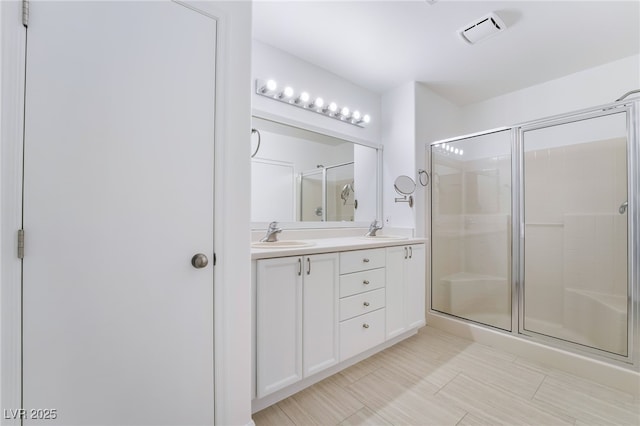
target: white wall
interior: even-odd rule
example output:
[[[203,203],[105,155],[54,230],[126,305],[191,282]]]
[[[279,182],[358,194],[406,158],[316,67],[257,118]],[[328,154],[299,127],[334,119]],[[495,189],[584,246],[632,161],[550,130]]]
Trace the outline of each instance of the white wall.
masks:
[[[382,95],[382,119],[381,140],[384,146],[382,190],[383,202],[383,214],[384,226],[398,228],[415,228],[415,208],[410,208],[408,203],[404,202],[396,203],[394,198],[399,197],[394,188],[394,180],[401,175],[407,175],[415,179],[416,168],[415,157],[416,138],[415,129],[415,82],[409,82]]]
[[[380,102],[380,96],[317,66],[269,45],[253,40],[253,48],[252,79],[251,83],[253,108],[257,111],[264,112],[287,118],[312,126],[337,132],[354,138],[363,139],[375,144],[380,144],[379,130],[381,121]],[[364,128],[357,127],[331,118],[266,98],[255,93],[255,79],[274,79],[281,89],[288,85],[298,92],[307,91],[312,97],[321,96],[327,103],[334,101],[340,106],[348,106],[352,111],[357,109],[363,114],[370,114],[371,122]]]
[[[460,109],[457,105],[442,97],[431,90],[426,83],[417,82],[415,86],[416,118],[416,143],[415,147],[416,169],[428,170],[428,151],[424,148],[431,142],[459,135],[461,130],[459,121]],[[428,210],[429,212],[427,195],[429,186],[425,187],[418,183],[416,193],[416,215],[418,219],[415,225],[417,236],[426,236],[428,232],[427,228]],[[419,182],[419,176],[416,176],[416,182]]]
[[[461,110],[460,120],[462,125],[461,134],[475,132],[519,123],[600,105],[612,102],[628,91],[640,88],[640,55],[635,55],[586,70],[477,103],[464,106]]]
[[[384,217],[390,221],[385,226],[404,228],[415,228],[416,236],[425,236],[425,220],[415,220],[426,217],[427,207],[427,189],[419,183],[418,169],[427,169],[425,153],[425,145],[433,141],[454,136],[460,133],[458,122],[460,111],[459,107],[430,90],[427,84],[416,82],[410,82],[382,95],[382,111],[383,117],[381,135],[384,150],[383,199]],[[415,205],[410,209],[407,203],[396,203],[394,198],[398,196],[394,189],[394,179],[400,175],[409,175],[417,184],[414,197]]]
[[[250,79],[251,60],[252,8],[250,2],[216,2],[210,2],[224,17],[223,28],[219,31],[225,52],[217,71],[224,73],[219,77],[225,86],[220,95],[218,110],[225,108],[224,114],[216,124],[223,129],[216,141],[215,230],[215,251],[219,253],[215,276],[215,348],[215,372],[216,424],[240,425],[251,424],[251,297],[250,246],[250,195],[248,190],[238,192],[238,188],[250,188],[250,162],[251,96],[247,83]],[[246,194],[234,198],[233,202],[228,202],[229,194]]]

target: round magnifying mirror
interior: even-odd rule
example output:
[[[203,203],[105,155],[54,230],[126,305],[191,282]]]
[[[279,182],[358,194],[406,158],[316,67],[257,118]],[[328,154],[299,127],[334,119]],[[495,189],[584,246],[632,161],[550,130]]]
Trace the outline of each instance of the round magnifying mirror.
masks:
[[[402,175],[397,177],[394,183],[394,187],[397,192],[402,195],[410,195],[415,191],[416,185],[415,181],[411,177],[404,175]]]

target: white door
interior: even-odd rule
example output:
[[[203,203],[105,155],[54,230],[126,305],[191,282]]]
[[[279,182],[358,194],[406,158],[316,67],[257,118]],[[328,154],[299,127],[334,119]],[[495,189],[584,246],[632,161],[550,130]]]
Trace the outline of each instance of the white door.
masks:
[[[23,357],[24,409],[56,409],[55,420],[46,424],[85,425],[188,425],[214,424],[213,329],[213,208],[214,98],[216,26],[214,19],[174,2],[32,2],[27,47],[24,201],[25,257],[23,263]],[[209,265],[197,270],[191,261],[196,252],[208,256]],[[25,424],[44,424],[35,418]]]
[[[303,376],[308,377],[337,363],[339,358],[338,351],[338,317],[339,281],[338,272],[339,268],[337,252],[310,256],[305,257],[305,267],[303,297]]]
[[[261,398],[302,379],[302,329],[303,267],[302,256],[257,260],[256,305],[256,343],[257,397]]]

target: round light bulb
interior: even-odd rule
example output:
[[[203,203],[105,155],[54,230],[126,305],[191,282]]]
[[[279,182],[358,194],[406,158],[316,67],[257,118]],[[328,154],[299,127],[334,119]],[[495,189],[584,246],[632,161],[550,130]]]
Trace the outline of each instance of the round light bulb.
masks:
[[[335,102],[331,102],[328,107],[328,108],[330,112],[335,113],[337,110],[337,104]]]
[[[294,92],[292,88],[288,86],[284,89],[283,93],[284,97],[289,98],[290,98],[293,96]]]
[[[266,84],[266,89],[269,91],[275,91],[277,88],[277,84],[275,80],[268,80]]]
[[[366,113],[363,117],[363,122],[368,124],[370,121],[370,116],[367,114]]]
[[[461,148],[459,154],[462,155],[463,155],[464,152]]]
[[[314,106],[317,108],[322,108],[324,105],[324,100],[322,98],[318,97],[319,98],[316,98],[314,102]]]
[[[343,117],[347,117],[349,115],[350,111],[348,107],[343,107],[340,112]]]
[[[356,120],[360,120],[361,116],[360,112],[356,110],[356,111],[353,112],[352,117]]]
[[[459,153],[459,149],[457,148],[455,148],[454,153],[457,154]]]
[[[303,102],[308,102],[310,98],[310,95],[306,92],[302,92],[300,95],[299,99]]]

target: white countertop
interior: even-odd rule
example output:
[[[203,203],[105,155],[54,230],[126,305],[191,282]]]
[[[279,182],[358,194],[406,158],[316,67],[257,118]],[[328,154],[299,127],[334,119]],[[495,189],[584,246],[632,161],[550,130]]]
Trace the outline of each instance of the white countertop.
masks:
[[[356,237],[344,237],[313,239],[304,239],[305,242],[314,243],[310,246],[287,248],[271,248],[265,249],[251,248],[251,260],[284,257],[314,254],[375,248],[380,248],[394,246],[400,246],[425,243],[428,239],[410,237],[403,239],[386,239],[376,240],[372,238],[366,238],[362,236]]]

